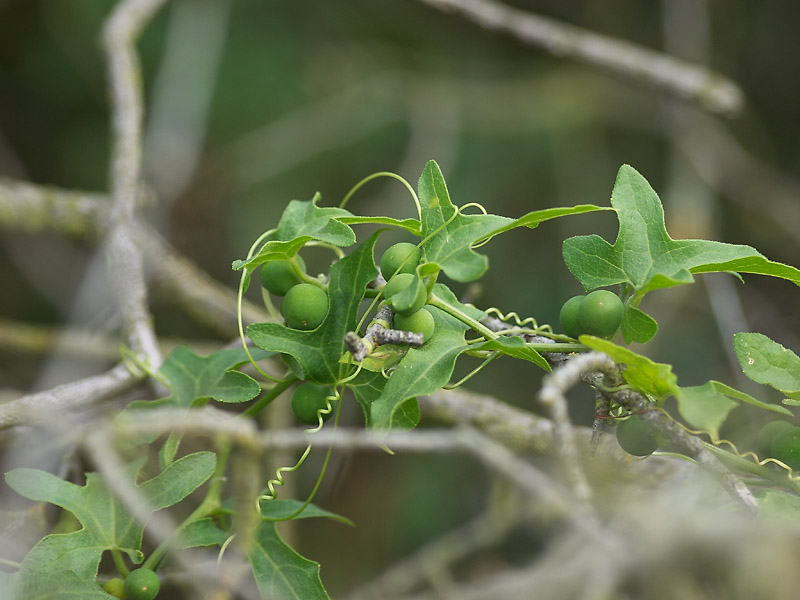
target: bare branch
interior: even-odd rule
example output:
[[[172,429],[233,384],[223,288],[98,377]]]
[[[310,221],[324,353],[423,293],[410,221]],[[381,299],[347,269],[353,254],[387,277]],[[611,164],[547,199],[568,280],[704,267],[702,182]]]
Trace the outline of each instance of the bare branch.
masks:
[[[105,373],[58,386],[50,390],[27,395],[20,398],[0,405],[0,429],[6,429],[21,424],[28,424],[43,421],[51,422],[58,413],[64,414],[108,398],[128,390],[140,380],[121,363]]]
[[[221,285],[191,261],[173,248],[153,229],[147,224],[136,222],[133,229],[138,248],[144,255],[149,272],[153,272],[155,285],[163,291],[164,295],[180,305],[199,322],[206,324],[226,338],[236,332],[236,293]],[[108,215],[109,203],[106,195],[38,185],[0,177],[0,228],[21,228],[30,232],[49,232],[86,237],[98,237]],[[243,318],[246,323],[269,321],[270,317],[265,311],[249,301],[243,300]]]
[[[442,11],[458,13],[485,28],[509,33],[526,44],[537,46],[558,57],[565,57],[597,67],[619,73],[662,89],[668,93],[700,103],[710,111],[730,115],[738,113],[743,107],[743,92],[736,83],[704,67],[628,42],[597,34],[575,26],[537,15],[491,0],[420,0]]]
[[[165,0],[125,0],[117,4],[104,26],[102,40],[107,62],[112,108],[112,152],[110,174],[112,206],[106,230],[105,249],[114,291],[131,347],[147,360],[151,368],[158,368],[162,360],[147,303],[147,291],[141,255],[134,235],[135,209],[141,181],[142,123],[143,107],[140,66],[136,52],[135,41],[142,29]]]

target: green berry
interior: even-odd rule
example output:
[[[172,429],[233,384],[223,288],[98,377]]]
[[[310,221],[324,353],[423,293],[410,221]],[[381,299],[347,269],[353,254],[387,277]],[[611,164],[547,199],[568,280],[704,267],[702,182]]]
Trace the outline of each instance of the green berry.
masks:
[[[159,592],[160,584],[158,577],[152,570],[144,568],[140,568],[130,572],[124,582],[124,590],[129,600],[153,600]]]
[[[325,291],[315,285],[307,283],[301,283],[292,287],[287,293],[280,306],[280,310],[286,324],[289,328],[303,330],[312,330],[318,327],[324,319],[328,311],[328,297]]]
[[[616,437],[621,448],[630,454],[636,456],[646,456],[652,454],[657,448],[657,440],[656,433],[652,426],[639,415],[633,415],[628,418],[618,422],[616,430]]]
[[[774,437],[770,446],[770,453],[772,457],[784,463],[794,470],[800,470],[800,427],[793,427],[778,434]]]
[[[583,300],[578,311],[578,319],[585,332],[592,335],[605,338],[610,338],[616,333],[620,326],[624,310],[623,303],[617,295],[607,290],[595,290],[587,295]]]
[[[562,307],[559,316],[561,327],[565,334],[576,339],[585,332],[579,321],[578,315],[580,308],[585,296],[579,295],[567,300]]]
[[[124,588],[124,581],[120,578],[112,578],[107,581],[103,586],[103,590],[109,594],[119,599],[123,600],[127,599]]]
[[[435,327],[434,317],[426,306],[409,315],[397,314],[394,318],[394,328],[405,331],[409,331],[422,334],[424,341],[428,341],[433,334]]]
[[[400,273],[391,278],[384,288],[384,297],[395,313],[409,315],[416,312],[422,308],[427,300],[427,290],[423,282],[418,276],[408,273]]]
[[[291,401],[291,408],[297,419],[302,422],[311,425],[317,425],[319,421],[317,415],[319,410],[324,409],[329,405],[326,399],[329,394],[328,388],[311,383],[306,382],[301,384],[296,387],[292,394]],[[321,414],[323,421],[327,421],[332,414],[332,411],[325,414]]]
[[[396,274],[403,273],[414,273],[416,268],[420,261],[422,256],[421,250],[413,244],[406,242],[399,242],[389,247],[383,254],[380,261],[380,269],[383,276],[387,281]]]
[[[779,420],[775,420],[764,425],[759,431],[757,439],[757,447],[761,456],[766,457],[770,456],[770,450],[772,441],[781,433],[794,427],[790,422]]]
[[[260,268],[260,279],[263,287],[276,296],[284,296],[295,285],[299,284],[302,281],[294,269],[290,260],[275,260],[263,264]],[[305,273],[306,267],[302,258],[297,254],[297,262],[301,270]]]

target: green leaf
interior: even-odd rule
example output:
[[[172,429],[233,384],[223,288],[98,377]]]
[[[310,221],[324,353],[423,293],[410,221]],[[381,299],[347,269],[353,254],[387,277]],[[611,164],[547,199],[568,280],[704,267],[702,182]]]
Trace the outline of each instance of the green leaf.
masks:
[[[406,355],[400,362],[383,388],[381,395],[371,403],[369,424],[375,427],[391,428],[395,414],[409,398],[432,393],[447,383],[452,374],[457,356],[468,348],[464,337],[466,326],[459,321],[437,308],[430,306],[426,307],[434,317],[436,334],[420,348],[410,349]]]
[[[621,325],[621,332],[626,343],[636,342],[639,343],[644,343],[650,340],[656,334],[658,327],[658,323],[653,318],[637,308],[626,304]]]
[[[388,217],[350,216],[352,217],[337,217],[337,221],[348,225],[369,224],[385,225],[403,229],[414,235],[421,236],[420,224],[419,220],[410,218],[401,220]]]
[[[166,358],[159,371],[169,382],[169,387],[172,394],[168,398],[150,402],[142,401],[132,403],[128,407],[133,410],[144,408],[189,408],[198,402],[212,398],[223,403],[239,403],[251,400],[260,394],[261,389],[258,383],[250,376],[232,369],[248,362],[248,357],[242,348],[223,350],[206,357],[199,356],[185,346],[179,346]],[[260,350],[250,351],[255,360],[259,360],[271,354]]]
[[[263,518],[273,521],[283,520],[288,517],[296,513],[305,503],[302,501],[294,499],[288,499],[284,500],[280,499],[269,500],[261,499],[260,504],[261,514]],[[353,522],[345,517],[321,508],[313,504],[308,504],[299,515],[293,518],[299,519],[320,517],[331,519],[350,526],[356,526]]]
[[[736,333],[734,337],[734,348],[739,362],[746,376],[754,381],[771,386],[794,400],[800,400],[800,358],[792,351],[775,342],[763,334],[755,333]]]
[[[793,267],[770,261],[751,247],[704,240],[673,240],[666,230],[662,204],[656,193],[642,175],[628,165],[623,165],[619,171],[612,194],[611,203],[619,218],[619,233],[613,246],[598,235],[578,236],[567,239],[563,245],[563,256],[568,268],[588,291],[601,287],[627,283],[634,291],[634,308],[646,293],[654,290],[693,282],[693,273],[736,271],[781,277],[800,286],[800,271]],[[626,341],[633,338],[626,335]]]
[[[248,554],[258,589],[263,599],[298,600],[327,600],[329,597],[322,584],[319,573],[319,564],[302,557],[280,538],[274,522],[264,521],[258,529],[254,543]]]
[[[757,518],[761,520],[775,520],[790,521],[795,524],[800,514],[800,499],[797,495],[777,490],[767,489],[764,489],[753,492],[759,507]]]
[[[488,268],[488,258],[478,254],[471,249],[479,240],[484,239],[512,222],[509,218],[489,214],[469,215],[461,214],[451,202],[444,178],[437,164],[433,161],[429,161],[423,171],[418,183],[418,192],[421,208],[421,232],[424,240],[421,245],[426,261],[438,264],[449,277],[457,281],[466,282],[475,280],[482,276]]]
[[[176,547],[184,549],[188,548],[214,546],[222,546],[227,540],[231,534],[218,528],[216,524],[212,518],[203,518],[189,523],[181,530],[181,534],[176,543]]]
[[[582,214],[597,211],[609,211],[614,210],[610,207],[602,207],[590,204],[584,204],[571,207],[562,207],[545,209],[533,211],[500,227],[478,241],[482,242],[501,233],[520,227],[525,227],[533,229],[543,222],[560,217]]]
[[[293,330],[276,323],[261,323],[250,325],[247,329],[247,334],[256,345],[266,350],[289,354],[296,362],[300,377],[322,384],[334,384],[341,378],[344,366],[338,362],[344,351],[344,337],[347,332],[356,329],[359,307],[368,283],[379,274],[374,261],[374,246],[379,233],[375,233],[356,250],[333,265],[330,271],[330,280],[328,287],[330,309],[325,319],[317,329],[310,331]]]
[[[4,573],[0,574],[0,596],[5,600],[114,600],[114,596],[107,593],[92,579],[83,579],[71,571],[54,569],[45,576],[28,572],[20,572],[12,575]]]
[[[107,488],[97,473],[87,473],[85,486],[79,486],[65,481],[49,473],[37,469],[19,468],[6,473],[6,480],[9,486],[21,495],[33,500],[51,502],[73,513],[84,527],[72,533],[48,535],[37,543],[24,559],[22,570],[48,573],[56,569],[67,569],[86,579],[93,579],[96,575],[103,550],[117,549],[127,554],[136,565],[142,561],[141,545],[143,528]],[[156,477],[138,486],[147,503],[146,509],[150,513],[177,503],[207,480],[213,472],[217,458],[210,452],[198,452],[177,460]],[[143,462],[139,461],[127,468],[125,475],[132,483]]]
[[[529,347],[521,337],[515,336],[504,336],[494,340],[490,340],[472,347],[473,350],[479,350],[498,351],[509,356],[531,362],[548,372],[552,370],[549,364],[539,352]]]
[[[680,395],[680,389],[677,385],[677,377],[673,374],[671,365],[653,362],[648,358],[638,354],[627,348],[619,346],[608,340],[586,335],[580,336],[580,342],[595,350],[604,353],[616,362],[625,364],[623,376],[627,383],[637,390],[655,398],[659,402],[671,395]]]
[[[789,416],[794,416],[791,411],[782,406],[761,401],[747,394],[720,382],[713,380],[709,382],[712,386],[715,392],[726,395],[726,396],[757,407],[763,409]]]
[[[287,241],[305,236],[341,247],[352,246],[356,241],[356,236],[352,229],[338,219],[353,217],[352,213],[344,209],[336,207],[318,207],[317,204],[321,198],[318,192],[311,201],[304,201],[292,200],[285,209],[274,235],[273,239]]]
[[[718,392],[713,383],[710,381],[701,386],[687,387],[680,388],[680,393],[676,395],[679,411],[684,420],[693,428],[701,430],[710,434],[713,440],[719,439],[719,428],[724,422],[731,410],[738,406],[737,402]]]

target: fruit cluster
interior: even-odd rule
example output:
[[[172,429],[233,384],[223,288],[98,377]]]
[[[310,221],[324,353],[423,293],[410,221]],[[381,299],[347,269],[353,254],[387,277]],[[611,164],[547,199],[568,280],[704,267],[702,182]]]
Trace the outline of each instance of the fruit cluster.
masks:
[[[577,339],[582,333],[604,338],[610,338],[614,336],[621,325],[624,309],[623,303],[617,295],[607,290],[596,290],[586,295],[580,295],[572,297],[563,304],[559,316],[562,329],[569,336]]]
[[[422,334],[424,340],[428,340],[433,334],[435,325],[433,316],[425,307],[428,295],[427,289],[423,281],[415,272],[423,256],[418,247],[408,242],[399,242],[389,247],[383,254],[380,261],[380,271],[387,282],[383,290],[384,299],[394,312],[394,325],[395,329]]]
[[[328,312],[328,295],[320,286],[303,282],[300,273],[305,274],[307,268],[301,256],[297,255],[294,263],[290,260],[276,260],[265,263],[260,269],[260,277],[263,287],[269,292],[277,296],[284,296],[280,306],[280,311],[288,328],[302,330],[314,330],[321,324]]]

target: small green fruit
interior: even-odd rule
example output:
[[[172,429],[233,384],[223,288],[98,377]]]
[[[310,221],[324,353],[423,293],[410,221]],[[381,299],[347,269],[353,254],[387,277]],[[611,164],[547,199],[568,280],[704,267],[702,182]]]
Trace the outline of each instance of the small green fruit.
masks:
[[[620,326],[624,310],[624,305],[618,296],[609,290],[595,290],[587,295],[583,300],[578,311],[578,319],[585,332],[598,337],[609,338],[615,334]]]
[[[630,454],[636,456],[646,456],[652,454],[657,448],[657,440],[656,433],[651,425],[639,415],[635,414],[626,419],[618,421],[616,431],[616,437],[621,448]]]
[[[159,592],[160,586],[159,578],[152,570],[144,568],[140,568],[130,572],[124,582],[124,590],[130,600],[153,600]]]
[[[424,305],[421,309],[409,315],[397,314],[394,318],[394,328],[405,331],[409,331],[422,334],[424,341],[428,341],[433,334],[435,327],[434,317],[428,309]]]
[[[124,581],[120,578],[112,578],[107,581],[103,586],[103,590],[109,594],[121,600],[126,600],[127,596],[124,589]]]
[[[757,447],[761,457],[771,457],[771,444],[777,435],[794,427],[790,422],[780,420],[776,420],[765,424],[760,430],[757,437]]]
[[[301,283],[292,287],[287,293],[280,306],[280,311],[288,327],[293,329],[306,330],[313,330],[321,324],[328,312],[328,296],[324,290],[312,284],[306,283]]]
[[[794,470],[800,470],[800,427],[793,427],[778,434],[774,437],[770,446],[770,453],[772,457],[784,463]]]
[[[409,315],[418,311],[424,306],[427,300],[427,290],[423,282],[418,276],[408,273],[401,273],[391,278],[384,288],[384,297],[395,313]]]
[[[288,260],[275,260],[263,264],[260,268],[260,279],[263,287],[276,296],[285,296],[288,291],[295,285],[299,284],[302,281],[293,268],[292,263]],[[303,259],[297,254],[297,261],[300,268],[305,274],[306,268]]]
[[[311,425],[318,425],[318,411],[327,407],[328,403],[326,399],[329,394],[328,388],[307,382],[299,385],[294,389],[291,399],[291,408],[297,419],[302,422]],[[332,411],[325,414],[321,414],[323,421],[327,421],[332,415]]]
[[[579,321],[578,314],[582,303],[585,297],[584,295],[578,295],[567,300],[562,306],[559,316],[559,320],[563,331],[567,335],[576,339],[585,332]]]
[[[383,254],[380,261],[380,270],[383,276],[387,281],[396,274],[403,273],[414,273],[416,268],[420,261],[422,256],[421,250],[413,244],[406,242],[399,242],[389,247]]]

